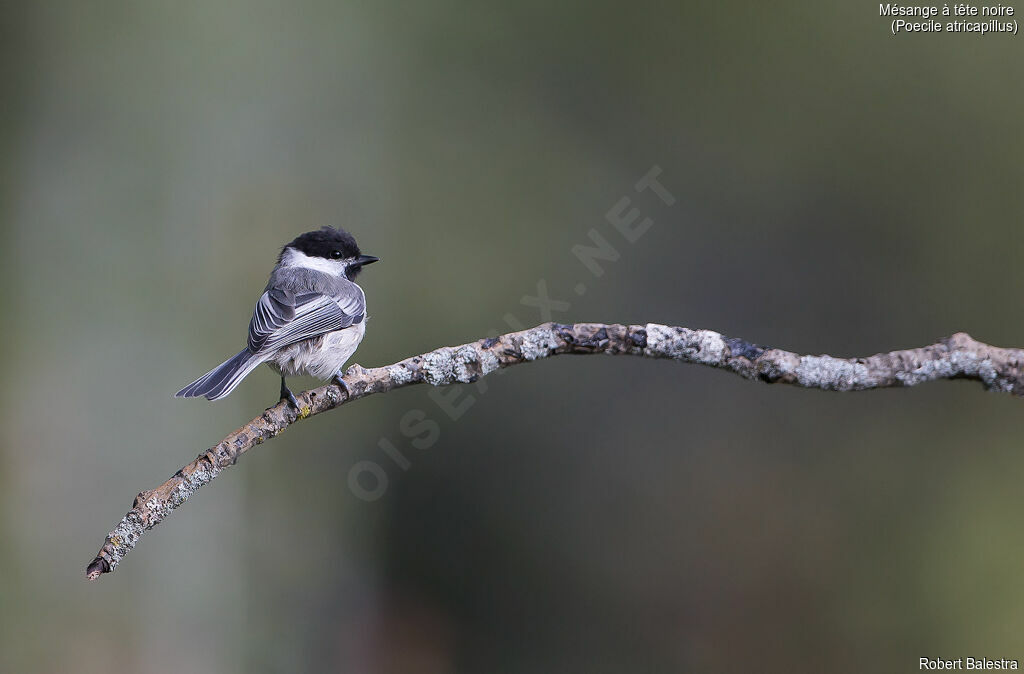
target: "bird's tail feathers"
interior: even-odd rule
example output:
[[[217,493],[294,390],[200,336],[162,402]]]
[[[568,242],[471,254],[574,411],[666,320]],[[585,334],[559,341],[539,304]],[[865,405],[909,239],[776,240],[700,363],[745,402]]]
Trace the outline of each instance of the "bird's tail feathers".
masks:
[[[190,384],[175,394],[176,397],[198,397],[203,396],[212,401],[220,399],[230,394],[245,377],[264,360],[244,349],[237,354]]]

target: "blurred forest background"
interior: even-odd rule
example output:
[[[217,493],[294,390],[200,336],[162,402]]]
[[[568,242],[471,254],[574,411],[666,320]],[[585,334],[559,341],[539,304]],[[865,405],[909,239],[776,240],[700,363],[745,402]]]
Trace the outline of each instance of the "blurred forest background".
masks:
[[[570,307],[553,314],[556,321],[658,322],[708,328],[800,352],[857,355],[923,345],[959,330],[998,345],[1024,346],[1022,59],[1020,38],[1004,35],[892,35],[874,5],[851,3],[434,3],[6,3],[1,26],[0,164],[5,373],[0,438],[0,670],[7,672],[788,672],[910,671],[921,656],[1024,658],[1022,401],[957,382],[860,394],[833,394],[754,384],[720,371],[633,359],[563,358],[518,368],[453,394],[476,402],[454,422],[423,387],[378,396],[306,422],[251,453],[145,538],[115,574],[87,584],[83,569],[139,490],[151,488],[277,398],[277,379],[261,369],[224,402],[175,400],[172,393],[240,348],[251,311],[281,244],[327,222],[347,227],[380,262],[361,276],[373,320],[355,361],[369,367],[509,328],[505,317],[536,325],[538,283]],[[597,278],[570,253],[595,229],[622,254]],[[624,196],[655,224],[629,245],[604,217]],[[388,477],[376,501],[356,497],[348,478],[360,461],[374,461]],[[414,448],[399,423],[414,410],[438,424],[439,439],[427,449]],[[675,205],[632,187],[655,164]],[[383,438],[409,458],[404,471],[380,447]]]

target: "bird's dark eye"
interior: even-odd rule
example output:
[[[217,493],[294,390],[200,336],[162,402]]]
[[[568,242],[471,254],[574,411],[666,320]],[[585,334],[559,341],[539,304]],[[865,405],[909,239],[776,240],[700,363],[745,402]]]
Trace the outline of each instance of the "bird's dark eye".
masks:
[[[342,258],[343,254],[340,250],[334,250],[330,252],[330,257],[334,259],[338,259]]]

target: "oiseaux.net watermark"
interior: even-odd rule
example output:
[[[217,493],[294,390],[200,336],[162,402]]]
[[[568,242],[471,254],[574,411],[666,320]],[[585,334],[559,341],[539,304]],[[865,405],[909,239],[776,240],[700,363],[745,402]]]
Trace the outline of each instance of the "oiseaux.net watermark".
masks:
[[[622,258],[621,243],[634,244],[646,234],[655,223],[650,214],[673,205],[677,200],[660,180],[662,169],[655,164],[636,182],[630,193],[617,200],[605,214],[605,224],[601,229],[591,228],[586,234],[589,243],[572,245],[569,252],[594,279],[605,275],[605,264],[618,262]],[[380,460],[362,460],[352,466],[348,475],[348,485],[355,496],[366,501],[375,501],[383,496],[389,484],[389,470],[407,471],[413,464],[406,453],[387,436],[380,436],[377,446],[384,455]],[[489,387],[485,378],[473,383],[475,393],[459,386],[431,387],[427,396],[437,407],[443,417],[454,423],[462,418]],[[409,446],[416,450],[425,450],[435,445],[441,437],[441,424],[423,409],[415,408],[406,412],[398,421],[398,433]],[[571,299],[552,297],[546,279],[536,280],[536,294],[521,296],[520,305],[536,310],[541,322],[553,321],[555,312],[568,312],[572,306]],[[523,330],[527,327],[517,314],[508,311],[501,319],[513,332]],[[572,292],[579,297],[585,295],[589,288],[583,280],[573,286]],[[502,333],[497,328],[487,332],[492,337]],[[642,208],[634,204],[634,200],[645,202]],[[504,370],[496,370],[491,376],[501,375]]]

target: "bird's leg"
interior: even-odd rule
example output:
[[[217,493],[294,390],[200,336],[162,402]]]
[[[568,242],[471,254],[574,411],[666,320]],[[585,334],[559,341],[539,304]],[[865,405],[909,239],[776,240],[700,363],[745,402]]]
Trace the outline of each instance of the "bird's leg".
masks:
[[[292,405],[294,409],[298,410],[300,409],[299,404],[295,396],[289,388],[287,387],[285,377],[281,375],[280,400],[287,400]]]
[[[344,374],[340,368],[332,377],[332,381],[344,390],[347,398],[351,398],[351,391],[346,383],[343,378]]]

